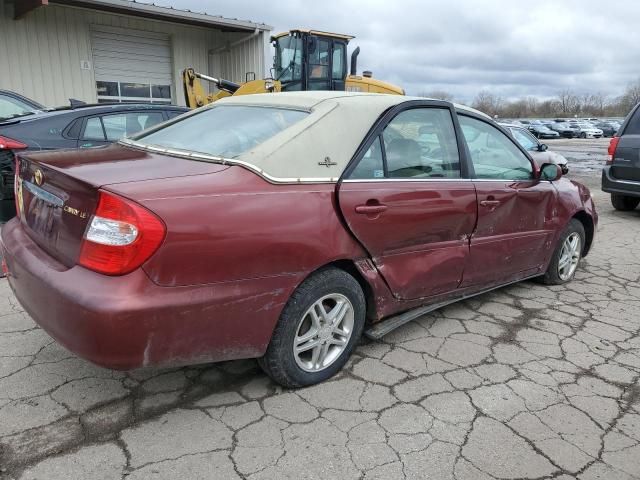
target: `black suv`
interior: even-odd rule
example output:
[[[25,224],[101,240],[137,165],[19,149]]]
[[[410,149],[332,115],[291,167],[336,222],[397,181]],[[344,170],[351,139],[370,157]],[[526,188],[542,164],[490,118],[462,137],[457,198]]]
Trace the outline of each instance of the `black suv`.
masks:
[[[14,162],[16,152],[27,150],[46,150],[68,148],[87,148],[105,145],[118,140],[126,135],[131,135],[186,112],[189,108],[170,105],[152,104],[129,104],[125,103],[88,105],[84,104],[76,104],[72,102],[72,106],[46,110],[29,110],[0,119],[0,222],[6,221],[15,215],[15,208],[13,200]]]
[[[602,173],[602,190],[611,194],[611,202],[616,210],[634,210],[640,203],[640,104],[637,104],[627,116],[616,136],[611,139],[608,151],[609,157]]]

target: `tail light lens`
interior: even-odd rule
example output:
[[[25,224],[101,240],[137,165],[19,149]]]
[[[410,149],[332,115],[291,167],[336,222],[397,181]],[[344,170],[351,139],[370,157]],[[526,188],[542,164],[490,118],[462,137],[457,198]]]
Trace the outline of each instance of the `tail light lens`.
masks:
[[[24,149],[28,147],[28,145],[13,139],[6,137],[0,136],[0,150],[9,150]]]
[[[608,155],[607,159],[606,164],[611,165],[613,162],[613,160],[620,138],[621,137],[615,136],[611,138],[610,143],[608,149]]]
[[[78,263],[84,267],[108,275],[121,275],[129,273],[142,265],[155,252],[162,242],[166,233],[165,225],[156,215],[140,205],[111,193],[100,191],[97,209],[84,236]]]
[[[16,213],[16,217],[20,218],[22,214],[22,194],[20,190],[21,189],[20,170],[20,162],[19,157],[16,157],[15,160],[14,189],[14,197]]]

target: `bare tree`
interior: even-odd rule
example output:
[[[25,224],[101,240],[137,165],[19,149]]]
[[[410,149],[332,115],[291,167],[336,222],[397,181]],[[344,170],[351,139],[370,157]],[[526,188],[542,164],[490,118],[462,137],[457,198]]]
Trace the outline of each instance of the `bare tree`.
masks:
[[[626,89],[619,102],[619,106],[623,113],[621,114],[626,115],[636,104],[640,103],[640,78],[634,82],[629,84]]]
[[[558,102],[559,102],[561,111],[564,115],[575,114],[579,113],[580,109],[580,102],[577,96],[569,89],[565,89],[558,94]]]
[[[452,102],[454,101],[454,96],[450,93],[446,91],[442,90],[432,90],[430,91],[424,91],[417,94],[417,96],[447,101]]]
[[[483,90],[478,93],[473,102],[472,106],[477,109],[492,116],[499,115],[502,113],[502,108],[504,104],[504,100],[499,96],[485,90]]]

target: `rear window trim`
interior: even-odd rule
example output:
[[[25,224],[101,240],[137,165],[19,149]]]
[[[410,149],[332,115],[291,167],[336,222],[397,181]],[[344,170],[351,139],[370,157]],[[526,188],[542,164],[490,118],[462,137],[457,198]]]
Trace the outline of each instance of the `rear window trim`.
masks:
[[[116,143],[127,147],[155,153],[159,153],[189,160],[200,161],[210,163],[217,163],[223,165],[240,166],[257,174],[270,183],[276,184],[337,183],[340,177],[302,177],[298,178],[292,177],[280,177],[272,176],[256,165],[245,161],[202,153],[183,150],[169,149],[161,147],[143,144],[137,142],[130,138],[124,138]]]

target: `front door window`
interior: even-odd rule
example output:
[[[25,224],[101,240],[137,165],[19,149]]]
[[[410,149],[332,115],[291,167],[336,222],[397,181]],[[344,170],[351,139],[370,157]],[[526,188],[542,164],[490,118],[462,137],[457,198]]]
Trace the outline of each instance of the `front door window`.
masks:
[[[459,119],[462,130],[469,149],[476,178],[483,179],[528,180],[533,179],[533,166],[528,157],[502,132],[490,124],[477,119],[461,115]]]

